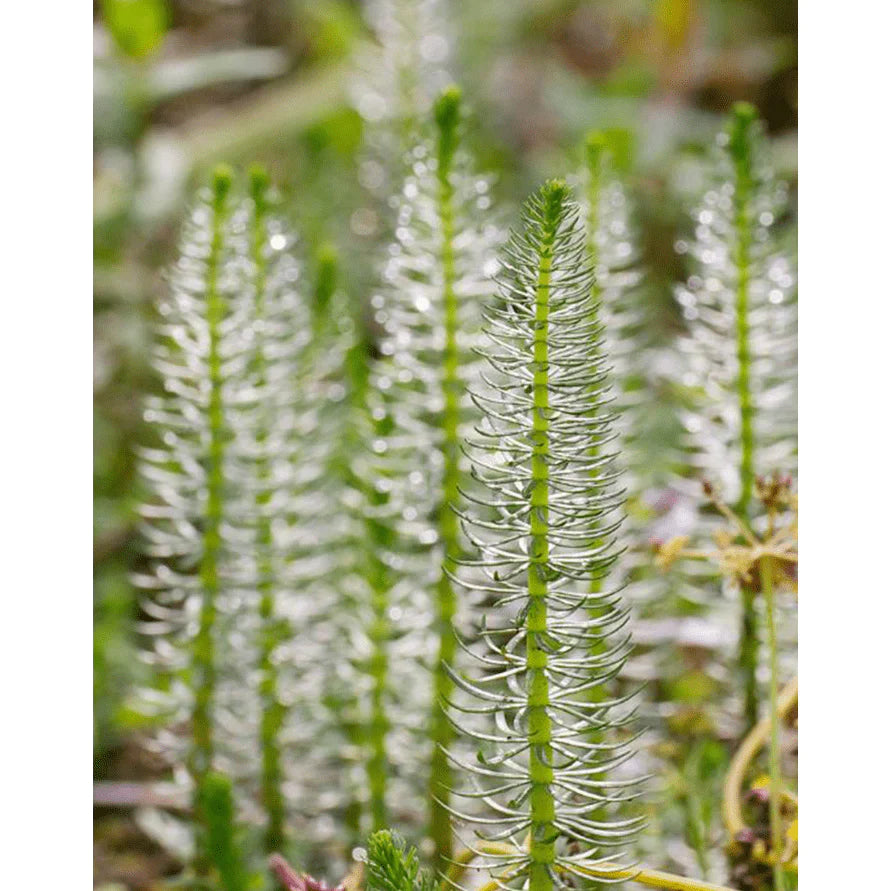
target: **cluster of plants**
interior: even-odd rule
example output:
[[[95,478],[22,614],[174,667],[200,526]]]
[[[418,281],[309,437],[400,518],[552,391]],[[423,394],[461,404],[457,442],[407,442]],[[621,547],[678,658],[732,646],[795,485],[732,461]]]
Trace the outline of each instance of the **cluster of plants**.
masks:
[[[224,889],[325,887],[311,873],[382,891],[479,886],[478,869],[489,873],[488,887],[551,889],[625,881],[666,888],[726,887],[650,868],[651,789],[665,763],[647,746],[648,694],[627,670],[634,645],[633,606],[678,585],[694,598],[727,597],[740,608],[739,649],[729,669],[744,695],[726,709],[731,746],[709,747],[709,735],[675,726],[687,788],[687,835],[703,873],[714,871],[712,813],[720,808],[725,826],[721,878],[740,889],[796,888],[797,820],[790,750],[798,686],[784,674],[782,634],[796,575],[794,276],[773,234],[783,215],[783,188],[772,179],[755,110],[738,104],[716,139],[712,180],[680,252],[690,259],[690,275],[677,292],[688,326],[676,342],[682,376],[666,383],[686,431],[683,450],[670,457],[679,490],[705,484],[696,529],[653,546],[640,505],[655,473],[637,445],[655,394],[631,211],[616,169],[617,135],[592,132],[567,180],[550,180],[529,198],[509,233],[465,142],[466,118],[458,88],[446,87],[415,126],[388,209],[393,234],[368,303],[352,304],[339,282],[342,259],[331,245],[302,245],[264,171],[219,169],[194,201],[160,313],[154,360],[165,386],[145,409],[157,439],[143,450],[142,471],[153,492],[143,507],[149,569],[139,573],[146,654],[155,678],[138,703],[155,727],[152,742],[190,796],[185,886]],[[390,829],[411,840],[434,871],[419,873],[418,858]],[[364,880],[349,864],[366,859]]]
[[[623,175],[627,140],[618,130],[589,133],[564,179],[546,181],[518,212],[502,206],[471,148],[470,114],[448,76],[439,2],[375,5],[380,43],[355,91],[367,125],[361,178],[389,243],[378,255],[361,257],[295,231],[292,211],[259,166],[240,173],[221,165],[194,200],[159,311],[153,358],[163,389],[144,406],[152,437],[142,450],[144,555],[133,578],[141,593],[139,630],[151,678],[131,704],[151,729],[149,743],[187,799],[185,818],[158,814],[150,828],[186,865],[172,884],[193,889],[428,891],[432,888],[598,888],[615,882],[676,889],[794,889],[797,885],[794,626],[789,593],[796,591],[795,398],[795,280],[783,243],[786,191],[773,177],[755,109],[738,104],[716,137],[707,184],[677,251],[689,274],[676,293],[684,324],[668,350],[654,342],[645,268]],[[717,604],[732,623],[724,666],[707,665],[698,641],[639,642],[639,614],[688,619]],[[651,493],[665,486],[698,511],[683,533],[663,535]],[[666,405],[683,434],[654,456],[652,419]],[[671,661],[680,652],[689,669],[679,676]],[[361,297],[345,283],[368,282]],[[711,696],[709,715],[694,705]]]

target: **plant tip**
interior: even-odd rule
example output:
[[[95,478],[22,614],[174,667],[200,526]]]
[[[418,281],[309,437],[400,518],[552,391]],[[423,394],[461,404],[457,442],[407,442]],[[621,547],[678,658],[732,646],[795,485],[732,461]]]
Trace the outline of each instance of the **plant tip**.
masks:
[[[458,122],[462,92],[457,85],[452,84],[443,89],[435,103],[434,110],[434,116],[438,127],[442,130],[449,130],[454,129]]]
[[[223,200],[230,190],[233,182],[234,176],[232,168],[227,164],[220,164],[215,167],[212,176],[212,185],[214,196],[217,201]]]
[[[249,180],[251,197],[255,200],[262,198],[265,194],[270,184],[270,178],[266,168],[258,164],[253,164],[249,170]]]

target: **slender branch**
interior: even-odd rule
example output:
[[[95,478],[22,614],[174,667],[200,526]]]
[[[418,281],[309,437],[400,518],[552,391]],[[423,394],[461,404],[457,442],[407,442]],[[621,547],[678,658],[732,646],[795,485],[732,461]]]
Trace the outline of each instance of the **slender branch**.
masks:
[[[671,891],[732,891],[724,886],[641,867],[623,867],[616,864],[601,863],[594,867],[575,867],[577,871],[593,878],[600,878],[608,880],[626,879],[648,887],[667,889]],[[518,853],[518,849],[510,845],[493,842],[482,842],[474,849],[465,849],[458,853],[454,859],[452,867],[444,878],[441,887],[441,891],[450,891],[476,857],[487,855],[512,855]]]
[[[626,879],[648,887],[667,889],[671,891],[732,891],[727,887],[696,879],[692,879],[661,871],[653,870],[641,867],[631,867],[625,868],[611,863],[603,863],[596,867],[575,866],[577,871],[594,878],[601,878],[611,880]]]
[[[769,805],[769,812],[772,846],[772,859],[774,882],[774,891],[784,891],[785,881],[781,859],[783,847],[783,832],[780,810],[780,798],[782,791],[782,784],[780,758],[780,717],[777,712],[778,702],[778,652],[776,632],[775,600],[773,582],[773,560],[769,557],[764,557],[759,562],[761,585],[766,604],[770,674],[769,686],[770,712],[769,770],[770,774]]]
[[[736,271],[736,321],[738,374],[737,385],[741,427],[740,438],[740,495],[736,512],[747,522],[754,486],[754,405],[750,382],[751,362],[749,322],[749,296],[751,272],[752,209],[751,198],[753,188],[752,163],[749,134],[756,117],[754,107],[741,102],[734,109],[729,146],[735,169],[734,196],[734,225],[736,237],[733,260]],[[758,620],[755,602],[755,592],[751,586],[744,584],[741,588],[742,600],[742,622],[738,658],[744,686],[744,715],[747,727],[755,725],[758,715],[757,665],[758,661]]]
[[[435,847],[435,865],[443,869],[452,855],[452,834],[449,810],[451,771],[446,751],[455,735],[442,704],[450,699],[454,687],[449,671],[455,660],[456,642],[452,627],[458,600],[450,577],[460,556],[458,519],[452,508],[458,502],[460,491],[460,445],[459,430],[461,389],[458,337],[459,320],[454,239],[455,235],[455,190],[451,176],[460,112],[460,91],[454,86],[443,91],[436,104],[435,116],[438,132],[437,151],[438,208],[442,237],[440,257],[442,281],[445,337],[442,382],[444,411],[442,415],[443,473],[441,501],[438,506],[439,534],[443,549],[443,564],[437,586],[437,627],[439,650],[434,673],[434,690],[431,735],[433,745],[430,778],[430,831]]]
[[[742,788],[746,770],[768,739],[771,728],[771,716],[764,716],[744,739],[731,761],[725,780],[723,793],[722,814],[725,826],[732,840],[747,827],[742,817],[741,800]],[[796,677],[785,686],[777,698],[776,714],[780,717],[784,717],[798,701],[798,678]]]

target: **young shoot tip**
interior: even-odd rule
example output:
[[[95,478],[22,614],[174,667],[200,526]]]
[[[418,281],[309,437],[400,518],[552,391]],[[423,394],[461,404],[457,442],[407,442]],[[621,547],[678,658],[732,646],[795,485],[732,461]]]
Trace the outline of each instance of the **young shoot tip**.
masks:
[[[249,170],[249,185],[251,197],[255,201],[259,201],[264,198],[267,191],[270,185],[270,179],[269,174],[266,168],[258,164],[253,164]]]
[[[214,198],[216,202],[222,202],[228,194],[231,189],[234,178],[234,174],[230,165],[226,164],[218,164],[215,168],[212,175],[212,187]]]

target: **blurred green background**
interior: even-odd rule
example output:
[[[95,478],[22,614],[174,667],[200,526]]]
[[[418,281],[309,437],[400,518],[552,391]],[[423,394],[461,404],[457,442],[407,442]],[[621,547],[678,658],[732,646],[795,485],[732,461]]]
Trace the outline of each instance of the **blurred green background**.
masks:
[[[387,234],[359,177],[364,123],[353,102],[359,62],[376,39],[363,4],[346,0],[108,0],[94,4],[94,579],[94,773],[97,780],[150,779],[158,770],[138,744],[139,719],[125,707],[125,693],[142,674],[133,639],[138,613],[128,575],[138,561],[136,449],[148,440],[141,413],[142,396],[157,386],[149,361],[154,306],[176,243],[178,223],[191,190],[217,161],[267,163],[306,244],[331,239],[341,251],[343,284],[355,301],[363,301],[371,280],[370,258]],[[685,230],[699,186],[706,150],[731,103],[745,98],[757,105],[768,126],[775,167],[794,189],[796,177],[797,3],[789,0],[454,0],[446,6],[455,43],[454,77],[463,87],[474,118],[468,133],[482,169],[496,173],[495,195],[509,212],[542,178],[572,171],[583,134],[591,128],[623,128],[632,134],[624,173],[636,211],[655,316],[666,337],[679,325],[670,286],[684,274],[672,245]],[[96,885],[125,880],[131,888],[146,888],[172,864],[113,807],[97,809]]]

